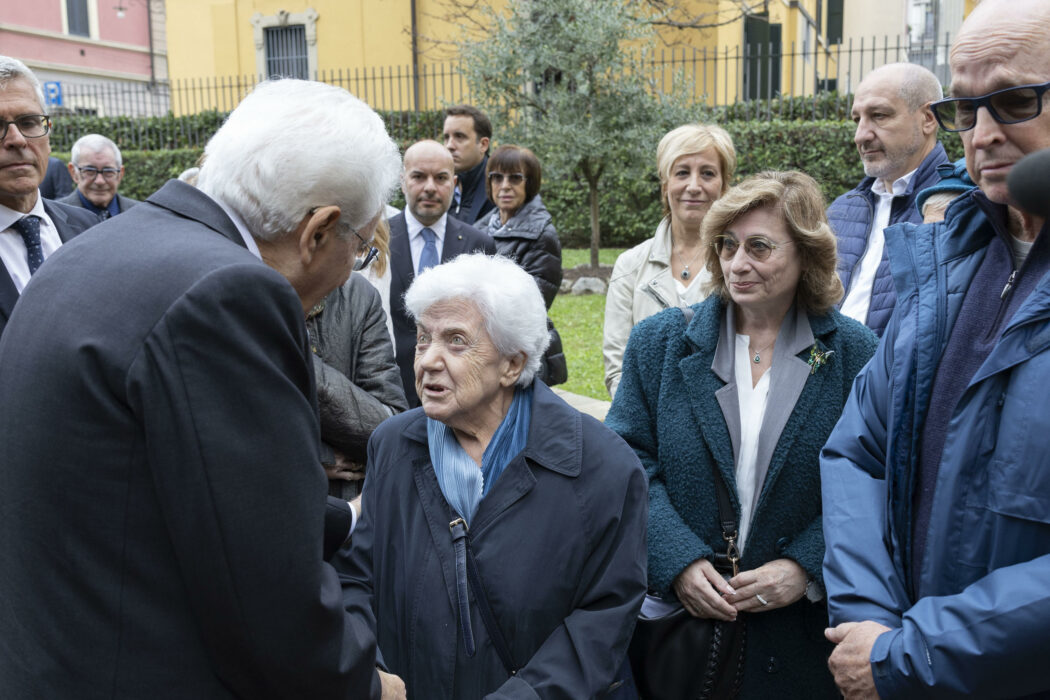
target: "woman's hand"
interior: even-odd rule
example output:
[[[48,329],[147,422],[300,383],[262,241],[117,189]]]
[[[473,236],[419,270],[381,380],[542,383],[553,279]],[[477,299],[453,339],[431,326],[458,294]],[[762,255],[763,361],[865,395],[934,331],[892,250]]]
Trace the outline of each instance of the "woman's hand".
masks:
[[[804,569],[795,561],[785,558],[781,558],[769,562],[752,570],[742,572],[728,581],[735,590],[734,594],[725,598],[738,611],[763,612],[787,606],[797,601],[804,595],[808,577]]]
[[[737,618],[737,610],[726,601],[735,593],[733,588],[707,559],[698,559],[683,570],[672,583],[678,598],[689,613],[696,617],[732,621]]]

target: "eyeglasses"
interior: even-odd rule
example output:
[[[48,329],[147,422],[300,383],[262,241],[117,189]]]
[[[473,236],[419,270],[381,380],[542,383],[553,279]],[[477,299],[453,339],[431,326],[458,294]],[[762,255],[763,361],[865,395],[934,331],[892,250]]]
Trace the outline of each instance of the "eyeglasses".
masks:
[[[489,179],[494,186],[501,186],[505,178],[511,185],[517,185],[523,183],[526,178],[525,174],[520,172],[506,174],[498,172],[493,172],[488,175]]]
[[[977,112],[980,107],[985,107],[996,122],[1007,125],[1027,121],[1037,117],[1042,113],[1043,97],[1050,87],[1050,81],[1042,84],[1033,84],[1007,88],[989,93],[983,96],[968,98],[948,98],[930,103],[930,107],[942,129],[951,132],[963,132],[974,128],[977,118]]]
[[[753,260],[761,262],[767,260],[774,250],[792,242],[790,241],[778,244],[762,236],[750,236],[743,243],[744,251]],[[724,261],[729,261],[733,259],[741,245],[736,239],[728,235],[720,235],[713,241],[713,246],[717,255]]]
[[[0,119],[0,142],[6,137],[9,126],[14,125],[24,138],[37,138],[45,136],[49,132],[51,125],[50,117],[47,115],[22,115],[11,121]]]
[[[117,168],[112,168],[108,167],[100,169],[92,166],[86,166],[82,167],[78,165],[74,164],[77,171],[89,181],[94,180],[100,173],[106,181],[110,181],[115,180],[119,175],[121,171]]]
[[[353,271],[360,271],[364,269],[378,256],[379,250],[373,244],[375,240],[366,241],[355,229],[350,229],[353,234],[357,237],[360,242],[359,250],[359,256],[362,251],[367,250],[367,253],[362,257],[358,257],[353,266]]]

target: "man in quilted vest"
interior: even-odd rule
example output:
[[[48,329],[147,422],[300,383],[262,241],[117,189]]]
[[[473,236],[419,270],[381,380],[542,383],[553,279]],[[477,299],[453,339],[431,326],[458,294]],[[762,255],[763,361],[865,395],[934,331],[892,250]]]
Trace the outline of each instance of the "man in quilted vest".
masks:
[[[856,90],[851,115],[857,126],[854,138],[866,175],[857,187],[836,199],[828,210],[829,221],[838,238],[839,252],[838,271],[847,293],[840,306],[842,313],[864,323],[881,336],[895,303],[893,284],[884,248],[883,228],[902,221],[921,222],[922,218],[915,203],[917,193],[939,181],[937,166],[949,160],[937,139],[937,123],[928,105],[942,96],[942,87],[934,74],[922,66],[906,63],[896,63],[883,66],[866,75]]]

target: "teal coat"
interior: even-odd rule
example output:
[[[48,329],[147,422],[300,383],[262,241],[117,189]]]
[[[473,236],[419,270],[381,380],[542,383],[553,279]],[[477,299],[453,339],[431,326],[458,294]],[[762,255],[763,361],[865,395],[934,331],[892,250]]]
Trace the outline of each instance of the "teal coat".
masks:
[[[648,541],[649,588],[669,595],[673,579],[693,561],[724,550],[718,522],[712,463],[726,482],[739,520],[733,438],[720,402],[735,401],[735,389],[723,390],[733,379],[732,373],[713,369],[727,306],[716,294],[694,307],[695,315],[687,330],[681,310],[668,309],[639,323],[632,332],[624,357],[623,377],[606,422],[635,449],[650,479]],[[779,398],[798,396],[790,413],[781,405],[784,418],[753,516],[740,569],[749,570],[783,556],[797,561],[812,579],[822,583],[823,534],[821,525],[820,450],[838,419],[857,373],[874,353],[878,339],[864,326],[833,311],[825,315],[802,315],[791,346],[778,341],[773,370],[798,381],[794,391],[781,391],[783,379],[773,379],[766,424]],[[746,614],[748,633],[742,697],[838,697],[825,663],[832,647],[822,637],[828,615],[823,601],[815,604],[804,598],[790,606],[769,612]],[[830,358],[812,374],[806,364],[814,345]],[[719,354],[732,351],[732,340]]]

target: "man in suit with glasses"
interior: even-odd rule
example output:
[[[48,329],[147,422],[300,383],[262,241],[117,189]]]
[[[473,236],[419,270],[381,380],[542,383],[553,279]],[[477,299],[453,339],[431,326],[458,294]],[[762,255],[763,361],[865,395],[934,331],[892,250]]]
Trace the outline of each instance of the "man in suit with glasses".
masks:
[[[125,173],[119,148],[112,140],[99,134],[88,134],[78,139],[72,147],[69,171],[76,185],[75,191],[57,201],[70,205],[82,207],[96,215],[101,221],[124,212],[139,201],[119,194],[118,190]]]
[[[50,119],[43,111],[44,98],[38,78],[19,60],[0,55],[0,334],[2,334],[21,292],[44,260],[66,241],[96,223],[97,219],[81,209],[43,199],[38,192],[48,166]]]

